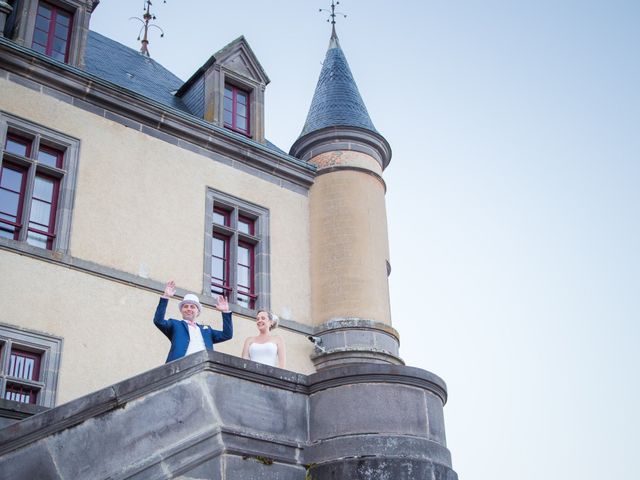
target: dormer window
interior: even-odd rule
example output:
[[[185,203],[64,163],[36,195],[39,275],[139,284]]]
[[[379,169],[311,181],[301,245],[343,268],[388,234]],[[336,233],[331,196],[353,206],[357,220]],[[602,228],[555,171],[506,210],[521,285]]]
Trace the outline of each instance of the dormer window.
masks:
[[[63,62],[68,62],[68,57],[72,23],[72,14],[60,8],[42,1],[40,1],[38,5],[32,44],[32,48],[37,51]]]
[[[177,91],[176,96],[182,100],[191,113],[215,125],[246,136],[259,143],[266,143],[264,135],[264,121],[265,89],[269,79],[244,38],[240,37],[217,52],[188,80]]]
[[[14,9],[8,21],[5,31],[9,38],[18,44],[58,61],[82,68],[85,66],[84,58],[91,15],[95,7],[99,4],[99,0],[16,0],[9,2]]]
[[[226,84],[224,92],[224,126],[230,129],[248,136],[250,135],[249,122],[249,105],[250,93],[232,85]]]

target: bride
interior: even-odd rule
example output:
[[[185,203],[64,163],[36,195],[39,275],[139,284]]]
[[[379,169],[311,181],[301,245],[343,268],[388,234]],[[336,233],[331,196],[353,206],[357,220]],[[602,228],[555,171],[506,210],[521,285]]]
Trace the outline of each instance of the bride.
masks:
[[[256,316],[256,323],[259,333],[257,336],[248,337],[245,341],[243,347],[242,358],[269,365],[281,368],[285,368],[286,356],[285,346],[281,337],[268,333],[278,326],[278,317],[272,313],[264,310],[259,310]]]

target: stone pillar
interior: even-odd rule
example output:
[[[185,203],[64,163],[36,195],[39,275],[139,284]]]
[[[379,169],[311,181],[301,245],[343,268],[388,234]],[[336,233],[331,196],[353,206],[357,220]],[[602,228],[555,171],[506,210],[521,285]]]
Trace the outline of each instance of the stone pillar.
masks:
[[[7,19],[13,10],[13,8],[7,2],[0,0],[0,37],[4,36],[4,31]]]
[[[391,326],[389,294],[387,277],[390,269],[385,199],[385,185],[381,172],[390,159],[390,149],[384,138],[373,132],[353,127],[338,127],[319,130],[299,139],[292,148],[292,154],[317,166],[317,176],[310,194],[312,317],[318,344],[313,360],[317,369],[352,363],[380,363],[403,364],[398,355],[399,335]]]

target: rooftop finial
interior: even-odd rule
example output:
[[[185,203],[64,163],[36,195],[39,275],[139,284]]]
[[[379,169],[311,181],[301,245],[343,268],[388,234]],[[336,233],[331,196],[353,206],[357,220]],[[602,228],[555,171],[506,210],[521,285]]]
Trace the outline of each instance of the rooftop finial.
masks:
[[[156,19],[155,15],[150,13],[150,7],[152,4],[151,0],[144,0],[143,12],[144,11],[142,18],[138,17],[131,17],[130,20],[139,20],[142,24],[137,40],[141,41],[140,54],[150,57],[148,49],[148,33],[151,28],[157,28],[161,33],[161,37],[165,36],[163,30],[158,25],[150,23],[151,21]],[[167,0],[163,0],[164,4]]]
[[[340,12],[335,11],[336,6],[341,2],[332,0],[331,6],[331,10],[319,8],[319,12],[325,12],[329,13],[329,17],[326,21],[332,23],[332,38],[336,37],[335,25],[336,23],[335,19],[336,15],[341,15],[345,18],[347,18],[347,15]]]

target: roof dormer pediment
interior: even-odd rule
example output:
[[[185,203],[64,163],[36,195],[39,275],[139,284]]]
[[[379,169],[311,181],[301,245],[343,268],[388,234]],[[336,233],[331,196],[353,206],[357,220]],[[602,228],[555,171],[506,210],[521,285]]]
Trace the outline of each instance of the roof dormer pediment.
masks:
[[[224,68],[225,71],[231,72],[244,81],[251,84],[260,85],[264,88],[270,81],[266,73],[259,62],[245,38],[241,36],[224,47],[212,55],[184,84],[177,92],[177,96],[181,96],[189,90],[193,84],[203,77],[210,75],[214,71],[219,71]]]
[[[260,64],[245,38],[241,36],[223,48],[214,55],[217,64],[226,69],[233,72],[246,79],[262,85],[267,85],[270,81],[264,70]]]

